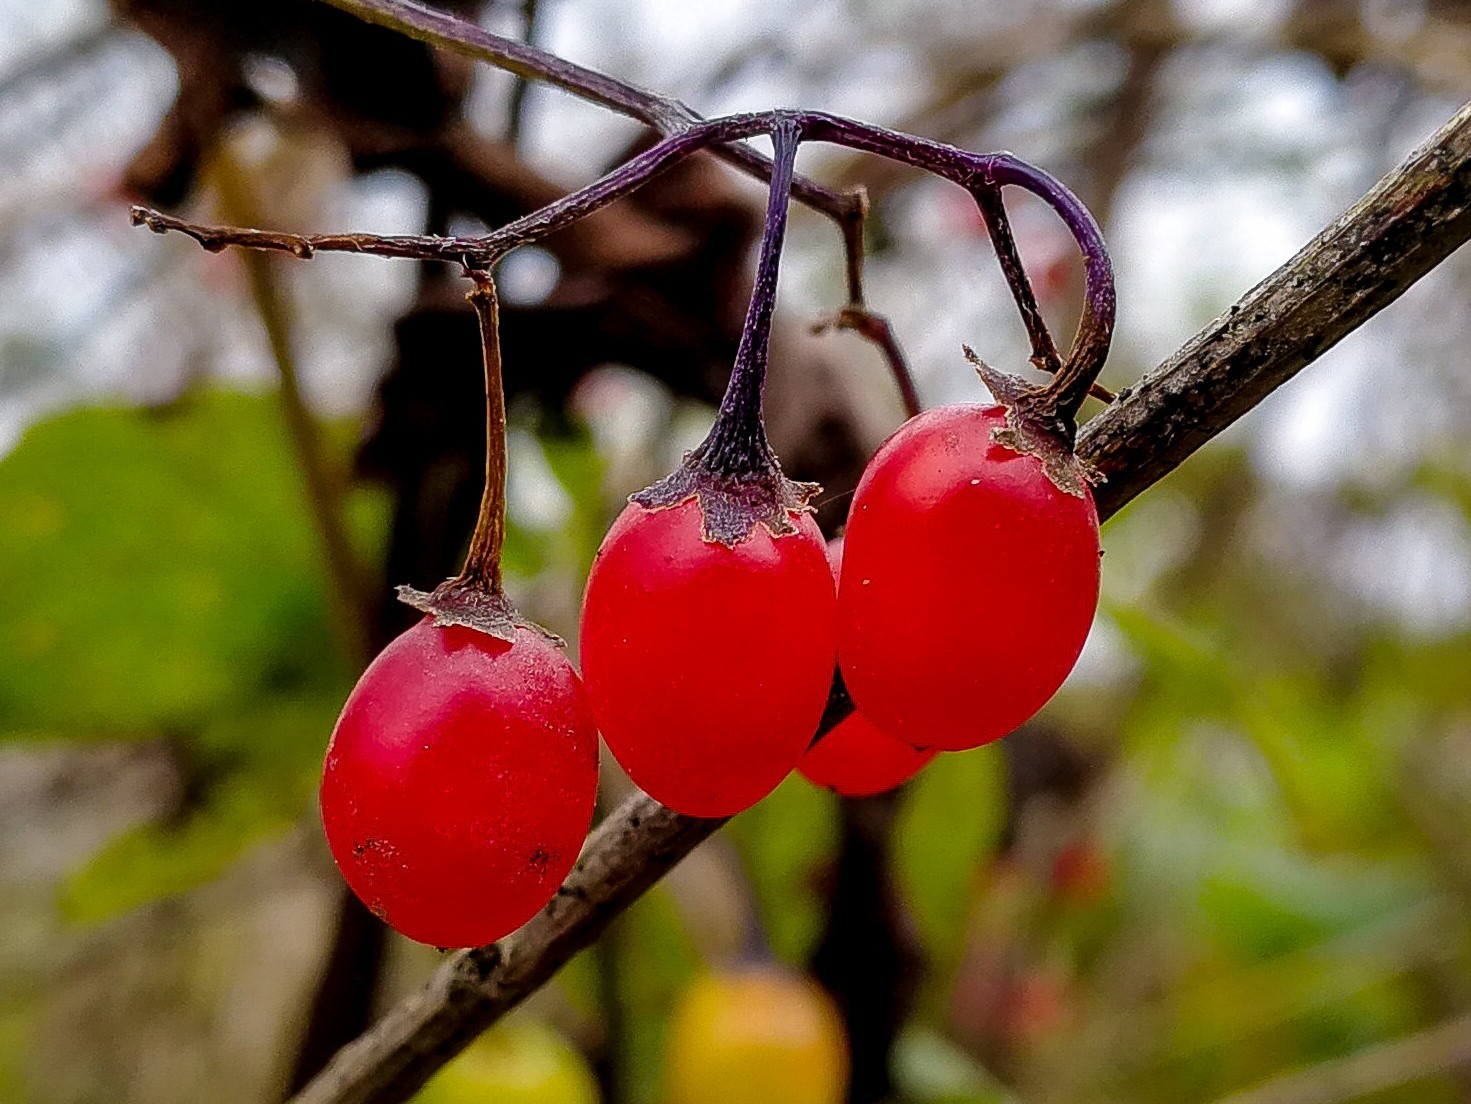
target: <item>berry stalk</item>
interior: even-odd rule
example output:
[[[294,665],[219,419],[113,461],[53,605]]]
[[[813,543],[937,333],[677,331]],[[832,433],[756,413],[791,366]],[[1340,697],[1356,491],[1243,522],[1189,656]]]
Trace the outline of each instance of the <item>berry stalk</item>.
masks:
[[[631,501],[652,510],[670,508],[695,498],[699,503],[705,539],[734,547],[748,538],[759,524],[776,537],[796,532],[794,517],[810,510],[808,503],[820,488],[786,478],[768,440],[763,419],[763,397],[780,260],[788,216],[796,153],[803,134],[800,115],[780,111],[764,117],[769,121],[774,148],[773,173],[756,276],[740,342],[727,389],[709,435],[671,475],[631,497]]]
[[[482,340],[487,416],[485,483],[478,517],[461,573],[427,593],[406,585],[396,588],[400,600],[433,616],[436,626],[460,625],[509,642],[514,641],[516,627],[528,628],[559,644],[561,638],[522,616],[503,592],[501,559],[506,527],[506,488],[507,454],[505,408],[500,354],[498,300],[493,278],[487,269],[471,268],[466,270],[475,285],[466,297],[476,311]]]
[[[1034,354],[1050,367],[1060,360],[1054,379],[1046,388],[1025,389],[1044,432],[1057,435],[1070,450],[1077,412],[1092,387],[1107,355],[1116,311],[1112,266],[1098,225],[1081,201],[1053,176],[1007,153],[977,154],[957,147],[822,112],[780,110],[687,122],[675,133],[586,187],[480,238],[448,238],[431,236],[303,235],[231,227],[200,226],[144,208],[134,207],[133,222],[156,232],[179,231],[194,237],[205,249],[217,250],[231,245],[282,251],[307,259],[320,250],[456,261],[481,269],[520,245],[531,244],[637,189],[676,162],[710,147],[743,163],[760,156],[739,143],[792,125],[804,141],[823,141],[878,155],[948,179],[1003,214],[1003,222],[989,221],[1004,270],[1032,339]],[[1045,201],[1066,224],[1085,260],[1086,285],[1081,320],[1070,351],[1062,359],[1047,331],[1013,245],[1004,234],[1004,211],[998,199],[1004,185],[1021,187]],[[855,218],[843,220],[848,251],[849,305],[843,314],[861,324],[849,326],[873,340],[878,335],[881,348],[888,325],[871,316],[862,302],[858,260],[861,204],[854,208]],[[907,387],[901,360],[885,349],[901,388]],[[772,191],[791,191],[804,200],[799,177]]]
[[[498,301],[494,280],[488,271],[471,269],[469,275],[475,285],[466,297],[475,309],[482,339],[486,402],[486,440],[485,483],[475,529],[472,535],[461,579],[476,582],[488,592],[497,595],[503,593],[500,563],[506,528],[506,489],[507,467],[506,417],[498,330],[499,324]]]
[[[772,179],[754,287],[730,379],[709,437],[699,451],[701,466],[714,473],[734,476],[764,474],[777,467],[766,433],[763,418],[763,397],[768,364],[771,326],[775,304],[781,254],[787,226],[795,158],[800,139],[800,128],[794,121],[780,118],[772,133],[774,149]]]

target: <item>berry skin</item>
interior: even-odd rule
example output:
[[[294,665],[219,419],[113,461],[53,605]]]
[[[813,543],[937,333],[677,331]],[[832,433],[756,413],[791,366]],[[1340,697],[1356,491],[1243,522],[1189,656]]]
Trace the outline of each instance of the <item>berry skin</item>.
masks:
[[[855,712],[841,722],[807,751],[799,764],[799,770],[809,782],[848,797],[872,796],[893,789],[911,778],[936,756],[936,750],[919,750],[880,731]],[[844,540],[839,537],[827,542],[827,556],[835,578],[840,575]]]
[[[630,502],[609,530],[590,573],[583,605],[581,656],[592,709],[609,748],[633,781],[662,803],[688,816],[731,816],[767,796],[796,765],[808,746],[827,701],[835,662],[835,593],[820,534],[809,513],[789,512],[795,531],[779,537],[759,523],[733,547],[704,537],[701,504],[693,499],[663,509]]]
[[[591,820],[597,790],[597,735],[576,673],[558,648],[538,632],[519,627],[510,643],[466,627],[437,627],[428,616],[389,644],[367,669],[344,706],[328,749],[321,790],[322,817],[332,854],[349,885],[369,908],[406,937],[442,948],[486,945],[518,928],[550,900],[575,861]]]
[[[1036,713],[1055,693],[1077,661],[1093,619],[1099,593],[1099,525],[1091,494],[1069,495],[1049,481],[1039,460],[995,443],[991,432],[1006,425],[1004,408],[958,405],[928,411],[910,420],[879,449],[860,481],[850,515],[840,584],[839,648],[842,673],[857,708],[872,725],[917,747],[963,750],[1002,738]]]
[[[836,726],[804,754],[798,769],[809,782],[847,797],[865,797],[889,791],[909,780],[939,753],[934,750],[921,750],[881,732],[856,712]]]
[[[683,994],[671,1020],[666,1055],[667,1083],[665,1098],[671,1104],[837,1104],[844,1100],[849,1058],[841,1021],[827,994],[808,978],[774,967],[756,967],[710,974],[697,979]]]

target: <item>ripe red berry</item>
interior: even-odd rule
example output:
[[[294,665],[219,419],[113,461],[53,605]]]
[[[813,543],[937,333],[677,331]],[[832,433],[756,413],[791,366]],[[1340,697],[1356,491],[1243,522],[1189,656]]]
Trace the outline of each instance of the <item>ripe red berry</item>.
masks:
[[[860,797],[887,792],[909,780],[939,753],[934,750],[919,750],[877,729],[858,713],[854,713],[821,738],[802,758],[798,770],[813,784],[830,789],[843,796]]]
[[[1037,712],[1058,689],[1076,662],[1092,622],[1098,599],[1100,550],[1096,509],[1085,485],[1072,495],[1056,486],[1037,457],[1019,453],[993,440],[992,431],[1007,427],[1005,411],[1000,406],[959,405],[930,410],[910,420],[881,447],[863,474],[850,514],[840,586],[839,653],[844,680],[858,709],[875,727],[916,746],[959,751],[1003,737]]]
[[[835,591],[819,531],[809,513],[788,512],[793,531],[777,537],[762,523],[734,545],[706,539],[701,502],[694,499],[663,509],[630,502],[608,533],[589,576],[583,610],[581,658],[593,710],[607,745],[631,778],[657,800],[688,816],[729,816],[762,799],[792,770],[808,746],[826,703],[835,663]]]
[[[494,941],[519,927],[551,899],[576,859],[592,816],[597,786],[597,735],[576,673],[558,648],[537,631],[517,626],[512,643],[464,626],[437,627],[429,616],[393,641],[367,669],[346,703],[329,745],[321,791],[322,817],[331,851],[349,885],[370,909],[405,936],[439,947],[476,946]]]
[[[799,764],[799,770],[810,782],[849,797],[868,796],[888,791],[908,780],[934,758],[937,752],[919,750],[878,730],[855,712],[841,722],[807,751]],[[827,556],[835,578],[840,574],[844,542],[840,536],[828,542]]]
[[[752,298],[728,387],[709,435],[670,476],[635,496],[608,533],[591,570],[584,599],[581,644],[584,673],[595,716],[608,746],[632,779],[653,797],[683,814],[707,817],[731,816],[766,796],[795,766],[808,746],[827,702],[836,656],[836,595],[820,534],[806,504],[818,488],[786,479],[766,437],[762,399],[781,248],[798,137],[796,125],[783,121],[772,132],[774,155],[768,211]]]

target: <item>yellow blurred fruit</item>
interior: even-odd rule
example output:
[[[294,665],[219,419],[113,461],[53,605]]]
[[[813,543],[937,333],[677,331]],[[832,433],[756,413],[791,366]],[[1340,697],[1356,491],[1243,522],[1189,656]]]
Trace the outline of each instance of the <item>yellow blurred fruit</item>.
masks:
[[[516,1019],[497,1026],[470,1045],[461,1055],[449,1063],[414,1097],[413,1104],[599,1104],[599,1089],[584,1057],[558,1033],[540,1021]]]
[[[706,975],[687,988],[671,1021],[667,1055],[667,1104],[839,1104],[844,1099],[848,1066],[847,1048],[839,1015],[825,992],[812,981],[795,973],[770,966]]]

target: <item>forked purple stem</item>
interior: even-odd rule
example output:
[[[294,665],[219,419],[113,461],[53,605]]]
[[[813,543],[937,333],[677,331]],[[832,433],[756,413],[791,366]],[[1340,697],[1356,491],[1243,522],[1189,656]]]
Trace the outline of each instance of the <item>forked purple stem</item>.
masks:
[[[985,214],[1005,274],[1032,339],[1034,355],[1057,373],[1047,389],[1059,416],[1071,422],[1106,359],[1117,309],[1112,266],[1099,226],[1082,202],[1056,178],[1008,153],[977,154],[953,146],[821,112],[775,111],[711,119],[661,142],[580,191],[476,240],[476,246],[495,256],[550,234],[633,190],[687,156],[710,145],[728,143],[791,126],[797,141],[825,141],[906,163],[956,183],[970,191]],[[1014,185],[1037,195],[1063,219],[1085,260],[1084,307],[1072,348],[1060,364],[1004,220],[1000,189]],[[769,239],[777,222],[784,228],[787,204],[768,207],[765,234]],[[757,287],[748,321],[757,316],[758,299],[775,288]]]
[[[303,235],[198,226],[143,208],[133,208],[133,220],[158,232],[178,230],[189,234],[210,250],[236,245],[284,251],[305,258],[320,250],[459,261],[472,268],[484,267],[517,247],[537,241],[625,195],[697,151],[791,128],[799,141],[822,141],[865,151],[930,172],[966,188],[992,217],[987,220],[1002,266],[1032,340],[1034,356],[1051,368],[1056,352],[1003,221],[997,222],[1002,187],[1015,185],[1040,197],[1063,219],[1084,257],[1086,278],[1083,310],[1073,344],[1044,393],[1059,423],[1070,425],[1101,368],[1110,344],[1116,308],[1112,267],[1099,227],[1082,202],[1055,177],[1007,153],[977,154],[943,143],[820,112],[781,110],[739,115],[693,123],[580,190],[480,238],[452,238],[425,236]],[[769,237],[774,219],[785,221],[787,207],[782,203],[779,215],[768,209],[766,230]]]

